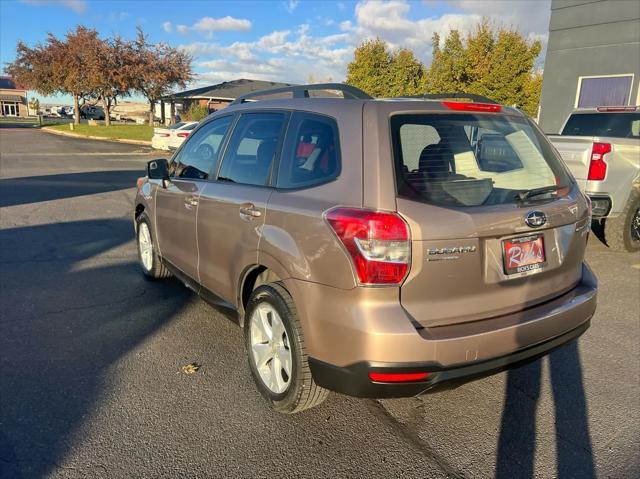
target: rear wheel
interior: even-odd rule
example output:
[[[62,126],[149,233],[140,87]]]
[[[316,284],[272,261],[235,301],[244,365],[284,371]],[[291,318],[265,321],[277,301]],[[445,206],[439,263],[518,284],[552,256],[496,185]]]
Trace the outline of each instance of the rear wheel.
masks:
[[[633,252],[640,250],[640,192],[633,190],[623,211],[618,217],[605,220],[605,239],[608,246],[613,250]]]
[[[328,391],[316,385],[311,375],[303,334],[292,298],[283,286],[277,282],[257,287],[251,295],[246,309],[245,324],[245,342],[252,376],[260,392],[275,410],[285,413],[295,413],[318,405],[326,399]]]
[[[137,219],[137,241],[139,262],[142,270],[146,277],[150,279],[156,279],[167,278],[171,276],[169,270],[165,267],[157,253],[157,249],[154,242],[149,221],[145,214],[141,214]]]

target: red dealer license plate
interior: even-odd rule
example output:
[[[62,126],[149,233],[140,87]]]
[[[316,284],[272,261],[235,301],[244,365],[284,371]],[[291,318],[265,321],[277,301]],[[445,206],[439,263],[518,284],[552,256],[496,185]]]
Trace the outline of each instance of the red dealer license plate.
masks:
[[[540,269],[546,265],[546,258],[544,244],[544,239],[542,235],[533,235],[529,236],[503,240],[504,262],[505,274],[510,274],[521,273]]]

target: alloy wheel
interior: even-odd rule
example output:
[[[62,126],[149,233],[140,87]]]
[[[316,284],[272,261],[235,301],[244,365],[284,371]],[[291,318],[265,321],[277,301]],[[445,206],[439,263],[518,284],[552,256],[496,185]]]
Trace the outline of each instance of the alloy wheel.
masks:
[[[273,306],[263,301],[254,309],[250,321],[250,327],[251,353],[254,364],[264,385],[274,394],[283,394],[290,385],[292,372],[292,356],[289,339],[284,325],[280,316]]]
[[[151,271],[153,264],[153,248],[152,244],[151,237],[148,226],[144,221],[139,224],[139,230],[138,239],[141,262],[146,271]]]

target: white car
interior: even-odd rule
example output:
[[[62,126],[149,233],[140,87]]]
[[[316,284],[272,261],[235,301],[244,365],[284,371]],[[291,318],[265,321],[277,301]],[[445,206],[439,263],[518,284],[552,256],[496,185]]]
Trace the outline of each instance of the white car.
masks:
[[[168,139],[168,150],[172,151],[180,147],[185,140],[198,125],[198,122],[187,122],[186,124],[178,129],[172,131],[170,136]]]
[[[176,134],[182,132],[182,130],[186,128],[185,132],[190,132],[197,124],[197,122],[179,122],[166,128],[155,128],[153,137],[152,138],[152,148],[160,150],[169,150],[169,140]]]

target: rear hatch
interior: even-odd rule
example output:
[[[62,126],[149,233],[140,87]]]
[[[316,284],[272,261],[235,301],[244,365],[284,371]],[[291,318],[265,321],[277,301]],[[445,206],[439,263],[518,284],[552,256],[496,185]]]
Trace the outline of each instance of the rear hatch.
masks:
[[[446,111],[433,113],[410,112],[392,115],[390,120],[397,194],[396,209],[409,223],[412,239],[411,270],[400,291],[402,306],[424,327],[433,327],[469,322],[516,312],[554,298],[573,288],[579,282],[588,228],[588,212],[585,199],[542,133],[524,116],[515,112]]]

